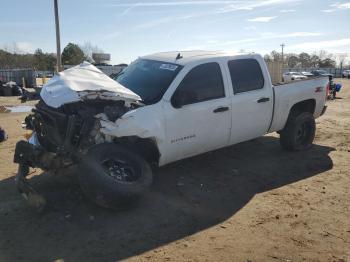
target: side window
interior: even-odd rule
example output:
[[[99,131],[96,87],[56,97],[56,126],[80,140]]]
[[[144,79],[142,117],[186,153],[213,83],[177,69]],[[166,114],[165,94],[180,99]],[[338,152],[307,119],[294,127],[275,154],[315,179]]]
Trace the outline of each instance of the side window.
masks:
[[[174,100],[181,101],[181,105],[186,105],[223,97],[225,96],[223,80],[221,71],[220,67],[218,63],[213,62],[197,66],[191,70],[187,74],[179,85],[172,98],[172,103]]]
[[[234,94],[245,92],[261,89],[264,87],[264,78],[259,63],[254,59],[239,59],[237,60],[228,61],[228,65],[230,73]]]

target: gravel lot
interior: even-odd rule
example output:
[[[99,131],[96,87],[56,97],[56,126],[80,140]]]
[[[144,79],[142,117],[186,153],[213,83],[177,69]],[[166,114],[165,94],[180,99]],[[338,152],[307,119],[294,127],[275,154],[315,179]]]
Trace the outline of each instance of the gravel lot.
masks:
[[[28,207],[14,187],[14,175],[17,167],[12,162],[15,144],[26,132],[19,127],[27,113],[0,113],[0,124],[8,133],[10,139],[0,144],[0,261],[116,261],[120,260],[141,261],[339,261],[350,262],[350,80],[336,80],[344,84],[337,100],[329,101],[327,114],[317,120],[317,134],[314,147],[307,152],[291,153],[280,150],[278,136],[274,134],[169,165],[159,170],[152,191],[133,209],[125,211],[109,211],[96,207],[83,197],[74,177],[44,174],[39,170],[33,170],[31,181],[48,199],[48,208],[40,214]],[[0,97],[0,106],[20,104],[17,99]]]

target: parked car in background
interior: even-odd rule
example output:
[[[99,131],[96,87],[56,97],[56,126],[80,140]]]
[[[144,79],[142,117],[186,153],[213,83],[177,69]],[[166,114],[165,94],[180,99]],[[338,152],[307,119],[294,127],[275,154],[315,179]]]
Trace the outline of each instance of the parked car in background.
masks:
[[[313,77],[314,75],[310,72],[304,71],[302,72],[301,73],[301,74],[307,77]]]
[[[342,77],[344,78],[348,77],[346,78],[350,78],[350,70],[344,70],[342,73]]]
[[[304,76],[302,73],[298,72],[287,72],[283,74],[283,79],[282,77],[283,82],[291,82],[291,81],[307,79],[307,76]]]
[[[333,74],[327,73],[327,71],[318,69],[319,70],[314,70],[310,72],[315,76],[328,76],[330,80],[333,78]]]

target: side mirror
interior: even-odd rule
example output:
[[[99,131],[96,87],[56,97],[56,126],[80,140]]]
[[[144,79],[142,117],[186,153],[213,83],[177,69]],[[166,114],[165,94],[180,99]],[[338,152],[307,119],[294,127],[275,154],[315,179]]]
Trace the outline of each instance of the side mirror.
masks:
[[[176,90],[173,96],[172,95],[171,103],[174,108],[178,108],[177,109],[182,107],[185,103],[185,99],[184,92],[180,91],[181,90]]]

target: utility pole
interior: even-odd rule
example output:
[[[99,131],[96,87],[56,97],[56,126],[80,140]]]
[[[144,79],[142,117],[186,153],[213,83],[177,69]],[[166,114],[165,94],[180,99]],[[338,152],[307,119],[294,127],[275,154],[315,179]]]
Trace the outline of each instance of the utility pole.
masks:
[[[61,65],[61,54],[60,37],[60,29],[59,22],[58,5],[58,0],[54,0],[54,6],[55,18],[56,36],[56,45],[57,51],[56,49],[57,55],[57,60],[56,71],[57,73],[61,71],[62,66]]]
[[[285,45],[283,42],[280,46],[282,47],[282,68],[284,65],[284,49]]]

